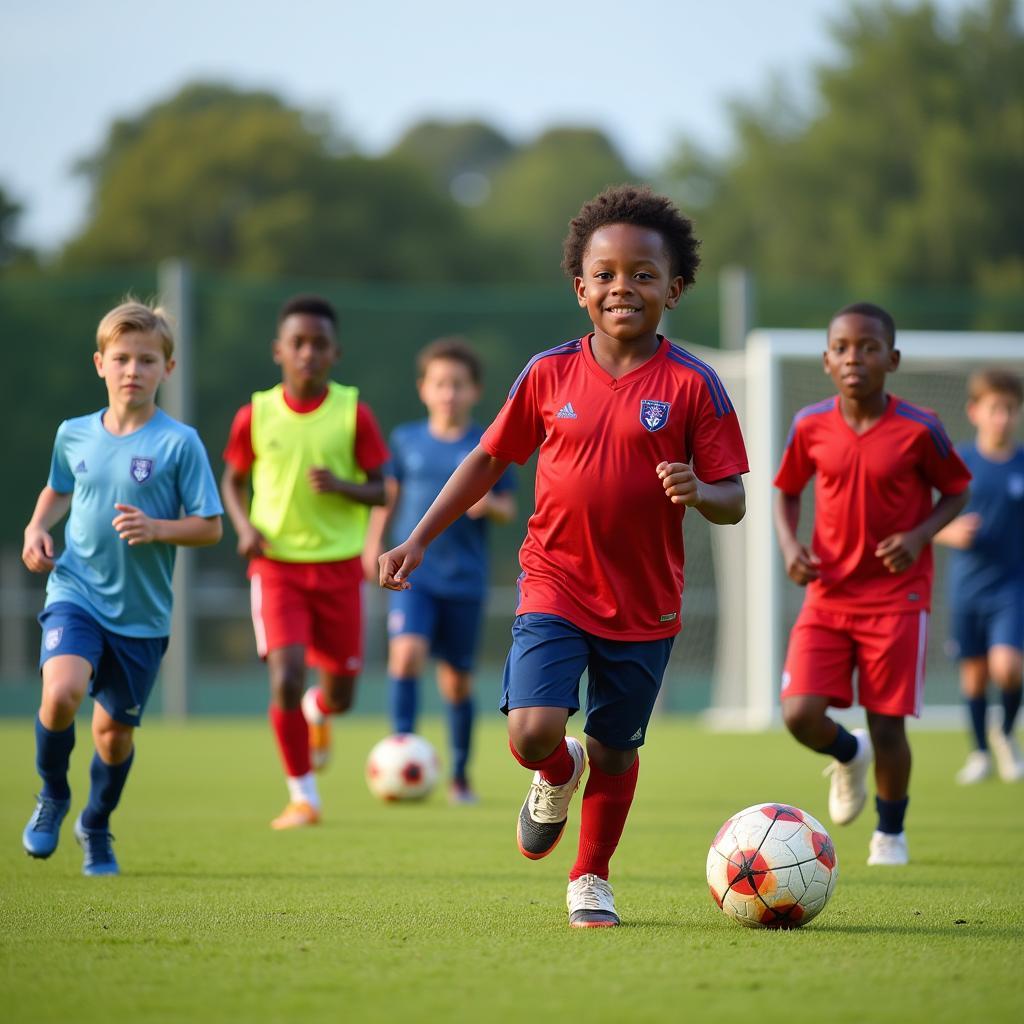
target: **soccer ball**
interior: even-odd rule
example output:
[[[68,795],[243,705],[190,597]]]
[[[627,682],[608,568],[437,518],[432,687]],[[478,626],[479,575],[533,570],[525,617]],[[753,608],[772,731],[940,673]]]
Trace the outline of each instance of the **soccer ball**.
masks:
[[[374,746],[369,755],[366,766],[366,780],[371,793],[382,800],[393,801],[422,799],[428,795],[437,781],[440,766],[436,752],[430,743],[421,736],[413,734],[396,734],[383,739]]]
[[[838,874],[837,858],[832,840],[822,825],[809,814],[793,806],[777,803],[752,805],[730,817],[720,828],[709,850],[706,867],[706,876],[712,898],[723,912],[744,926],[788,929],[806,924],[822,910],[833,892]]]

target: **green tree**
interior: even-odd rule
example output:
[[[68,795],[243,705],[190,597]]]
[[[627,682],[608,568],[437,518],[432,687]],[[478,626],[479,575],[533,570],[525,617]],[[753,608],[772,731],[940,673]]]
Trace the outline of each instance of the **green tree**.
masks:
[[[420,122],[409,129],[391,150],[391,155],[417,164],[430,172],[439,186],[448,192],[462,175],[478,175],[486,179],[515,153],[515,148],[508,138],[492,126],[477,120],[450,122],[430,119]],[[486,192],[481,190],[481,197],[486,199]]]
[[[9,195],[4,188],[0,185],[0,271],[17,267],[21,268],[33,265],[36,260],[31,250],[18,242],[17,237],[18,223],[23,212],[23,206]]]
[[[89,220],[81,234],[66,247],[65,260],[68,266],[117,266],[154,262],[168,256],[185,257],[199,267],[276,274],[343,276],[359,280],[441,280],[478,275],[462,211],[431,182],[427,172],[394,158],[371,160],[354,154],[326,119],[290,107],[269,93],[240,91],[224,85],[194,84],[130,120],[115,122],[101,151],[79,166],[93,186]]]
[[[685,144],[665,174],[670,186],[697,219],[709,266],[740,262],[769,277],[840,283],[861,288],[889,285],[976,285],[995,288],[1024,284],[1024,188],[1024,32],[1014,0],[985,0],[953,20],[941,15],[935,4],[858,3],[832,28],[840,53],[833,66],[819,68],[809,113],[776,89],[760,102],[734,105],[731,114],[736,146],[718,160]]]

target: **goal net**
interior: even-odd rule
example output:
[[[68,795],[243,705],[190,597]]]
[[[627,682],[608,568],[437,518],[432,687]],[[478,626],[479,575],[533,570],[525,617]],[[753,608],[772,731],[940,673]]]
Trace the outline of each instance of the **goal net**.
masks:
[[[803,591],[787,579],[772,528],[773,478],[793,416],[801,408],[831,394],[833,386],[821,368],[825,334],[818,330],[757,330],[749,336],[745,351],[691,350],[716,367],[741,417],[751,470],[746,480],[747,514],[737,527],[718,527],[708,530],[714,577],[702,585],[700,594],[708,627],[713,628],[714,650],[709,717],[714,726],[759,729],[779,720],[778,692],[787,639],[803,599]],[[904,331],[897,335],[902,364],[889,383],[894,394],[937,411],[955,443],[974,435],[965,415],[967,377],[980,366],[1002,365],[1024,375],[1024,334]],[[948,719],[958,701],[957,667],[947,654],[948,614],[945,574],[947,551],[936,545],[936,573],[929,633],[924,719]],[[803,496],[800,537],[809,542],[813,512],[813,488],[808,487]],[[694,612],[693,593],[684,594],[684,624]],[[678,652],[685,662],[686,628]],[[713,624],[708,618],[707,600],[714,602]],[[691,524],[687,518],[687,548]]]

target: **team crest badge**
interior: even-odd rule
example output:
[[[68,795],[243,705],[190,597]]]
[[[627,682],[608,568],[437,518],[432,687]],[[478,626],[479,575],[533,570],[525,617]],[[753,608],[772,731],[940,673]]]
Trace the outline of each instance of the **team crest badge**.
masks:
[[[131,463],[130,471],[132,477],[137,483],[141,484],[147,481],[150,477],[153,470],[154,460],[150,458],[137,457],[133,457]]]
[[[654,432],[662,428],[668,422],[670,407],[670,403],[652,400],[641,400],[640,421],[648,431]]]
[[[63,631],[63,627],[56,627],[47,630],[44,639],[44,646],[47,651],[53,651],[59,646],[62,638]]]

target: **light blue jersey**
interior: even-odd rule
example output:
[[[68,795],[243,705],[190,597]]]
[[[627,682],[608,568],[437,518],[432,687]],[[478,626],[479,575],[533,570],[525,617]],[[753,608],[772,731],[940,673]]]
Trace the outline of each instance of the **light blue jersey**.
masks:
[[[64,421],[57,430],[48,483],[55,492],[74,494],[65,532],[65,547],[48,579],[46,605],[67,601],[84,608],[109,631],[129,637],[161,637],[169,635],[172,600],[171,582],[177,546],[158,542],[133,546],[119,537],[111,522],[119,514],[114,504],[129,504],[158,519],[176,519],[185,514],[211,518],[224,512],[207,455],[196,431],[159,410],[142,428],[124,437],[111,434],[102,424],[103,411]]]

